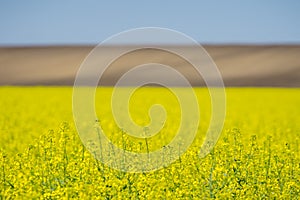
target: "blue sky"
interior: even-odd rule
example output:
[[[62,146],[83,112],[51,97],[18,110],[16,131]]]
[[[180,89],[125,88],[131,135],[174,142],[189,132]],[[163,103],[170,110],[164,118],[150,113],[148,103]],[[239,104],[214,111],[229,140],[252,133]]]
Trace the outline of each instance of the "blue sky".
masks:
[[[265,1],[253,0],[248,2],[227,0],[225,1],[189,1],[177,3],[173,1],[109,1],[105,2],[97,1],[34,1],[30,0],[24,1],[0,1],[0,45],[24,45],[89,44],[97,44],[113,34],[133,28],[153,26],[174,29],[190,36],[201,43],[259,43],[263,44],[268,43],[300,43],[300,1]]]

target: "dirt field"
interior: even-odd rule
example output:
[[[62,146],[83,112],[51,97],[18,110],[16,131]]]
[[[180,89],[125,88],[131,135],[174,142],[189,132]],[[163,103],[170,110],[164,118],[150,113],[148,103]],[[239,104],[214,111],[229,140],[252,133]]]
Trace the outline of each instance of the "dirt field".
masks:
[[[283,87],[300,87],[300,45],[257,46],[229,45],[203,45],[217,65],[223,77],[224,82],[226,86],[260,86]],[[76,73],[81,64],[84,59],[93,48],[92,46],[53,46],[48,47],[0,47],[0,85],[73,85]],[[105,78],[100,82],[104,85],[111,85],[115,83],[122,74],[125,71],[137,64],[143,63],[145,61],[152,61],[168,64],[186,75],[193,85],[203,85],[203,82],[199,81],[198,76],[188,64],[177,59],[163,52],[152,52],[148,50],[144,50],[138,52],[134,55],[121,58],[114,62],[105,73]],[[186,51],[194,52],[191,47],[176,47],[179,48],[186,48]],[[110,47],[107,51],[108,54],[116,49]],[[114,47],[118,49],[123,47]],[[176,86],[176,79],[174,83]]]

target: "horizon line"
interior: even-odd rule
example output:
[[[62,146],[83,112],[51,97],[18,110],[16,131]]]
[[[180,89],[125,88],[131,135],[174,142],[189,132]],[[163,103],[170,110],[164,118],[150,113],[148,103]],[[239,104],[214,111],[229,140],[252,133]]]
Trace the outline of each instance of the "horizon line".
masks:
[[[93,43],[44,43],[42,44],[0,44],[0,48],[28,48],[33,47],[31,48],[38,47],[95,47],[100,44]],[[292,42],[294,43],[288,42],[276,42],[270,43],[272,42],[260,43],[248,43],[244,42],[238,43],[234,42],[230,43],[231,42],[225,43],[202,43],[198,42],[199,45],[204,46],[300,46],[300,42]],[[154,44],[147,43],[143,44],[143,43],[139,44],[130,43],[126,44],[115,44],[103,45],[106,46],[113,46],[111,47],[118,46],[134,46],[147,45],[176,46],[193,46],[190,44],[184,44],[180,43],[176,44],[164,43],[152,43]]]

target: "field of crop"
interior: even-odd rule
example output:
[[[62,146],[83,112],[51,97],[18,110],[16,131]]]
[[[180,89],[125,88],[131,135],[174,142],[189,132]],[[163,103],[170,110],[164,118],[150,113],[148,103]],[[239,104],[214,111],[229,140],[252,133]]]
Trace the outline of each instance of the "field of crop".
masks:
[[[156,171],[141,173],[127,173],[110,168],[96,160],[80,140],[73,121],[72,108],[72,87],[0,87],[0,199],[67,199],[71,198],[92,199],[205,199],[213,198],[222,199],[300,199],[300,154],[299,150],[300,126],[300,105],[300,89],[262,88],[226,88],[227,101],[225,125],[218,142],[212,152],[203,159],[198,156],[210,119],[210,101],[207,90],[203,88],[195,88],[199,102],[201,117],[197,136],[191,147],[174,163]],[[129,151],[144,152],[150,152],[163,147],[174,137],[180,120],[180,109],[175,96],[166,89],[145,87],[136,91],[130,101],[130,113],[133,120],[138,124],[146,126],[149,122],[148,110],[152,104],[162,104],[167,112],[167,120],[164,127],[157,135],[146,140],[129,137],[114,122],[109,109],[109,97],[113,88],[102,88],[97,90],[96,101],[97,114],[100,126],[114,144]],[[121,163],[125,161],[114,160]]]

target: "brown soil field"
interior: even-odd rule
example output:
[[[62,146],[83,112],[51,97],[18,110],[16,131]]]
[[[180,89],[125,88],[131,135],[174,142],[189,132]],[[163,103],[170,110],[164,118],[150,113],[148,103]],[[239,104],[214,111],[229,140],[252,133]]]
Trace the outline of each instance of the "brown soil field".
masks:
[[[203,45],[218,67],[224,80],[225,86],[274,87],[300,87],[300,45]],[[42,46],[38,47],[0,47],[0,85],[73,85],[77,71],[85,58],[93,48],[93,46]],[[148,61],[150,57],[155,59],[149,60],[160,63],[165,63],[175,68],[187,77],[190,82],[195,86],[202,86],[204,81],[199,81],[199,77],[192,68],[186,63],[179,60],[164,52],[144,50],[141,50],[134,55],[122,57],[112,64],[106,72],[101,84],[106,85],[114,85],[120,76],[127,70],[143,62]],[[183,48],[193,54],[193,48],[187,46],[177,47],[178,48]],[[105,53],[109,54],[117,48],[123,47],[109,47]],[[195,53],[195,59],[198,54]],[[176,79],[173,84],[176,85]],[[155,74],[150,75],[155,77]]]

